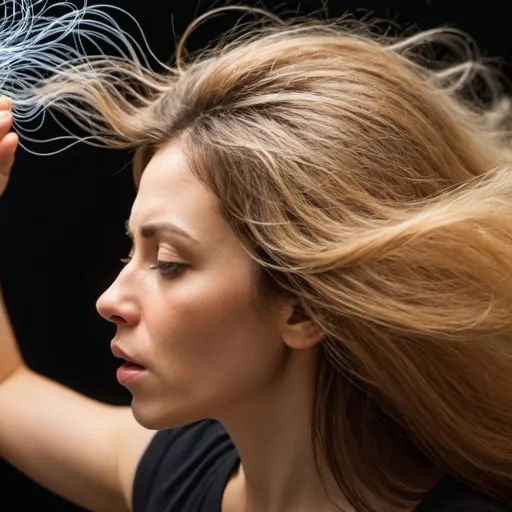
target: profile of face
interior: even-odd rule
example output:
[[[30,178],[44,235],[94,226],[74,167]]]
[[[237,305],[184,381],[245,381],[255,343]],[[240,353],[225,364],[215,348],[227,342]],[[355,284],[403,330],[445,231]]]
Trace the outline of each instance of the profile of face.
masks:
[[[245,251],[226,220],[221,215],[217,198],[193,175],[179,146],[169,145],[158,152],[145,169],[129,220],[129,228],[134,240],[131,258],[112,285],[98,300],[97,309],[104,318],[116,324],[117,331],[113,344],[145,368],[127,386],[133,396],[132,407],[136,419],[145,427],[159,429],[226,414],[241,400],[248,400],[278,380],[290,348],[284,341],[292,307],[284,302],[277,305],[262,304],[258,293],[254,262]]]

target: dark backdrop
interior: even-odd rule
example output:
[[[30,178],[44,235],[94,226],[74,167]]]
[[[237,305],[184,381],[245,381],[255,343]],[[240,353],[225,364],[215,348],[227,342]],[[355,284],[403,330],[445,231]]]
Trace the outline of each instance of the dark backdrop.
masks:
[[[24,357],[32,368],[91,397],[116,404],[129,404],[129,394],[117,384],[115,377],[116,363],[109,350],[109,342],[115,330],[95,312],[95,300],[114,278],[121,267],[119,258],[125,256],[129,247],[123,228],[134,194],[129,167],[130,155],[122,152],[77,146],[59,155],[41,158],[19,151],[13,176],[6,194],[0,201],[0,279],[7,304]],[[504,2],[497,0],[394,0],[332,0],[328,3],[331,15],[341,15],[345,10],[372,9],[378,16],[395,18],[404,25],[415,23],[423,29],[447,23],[469,32],[487,54],[510,59],[512,48]],[[168,0],[162,3],[152,0],[104,1],[124,8],[134,15],[146,31],[150,44],[161,59],[167,60],[173,52],[174,39],[171,21],[172,14],[176,33],[181,34],[196,12],[202,13],[214,4],[205,0]],[[36,485],[4,462],[0,461],[0,510],[4,512],[46,510],[59,512],[80,510]],[[192,39],[192,45],[201,45],[228,22],[208,22]],[[323,2],[303,0],[300,5],[303,13],[319,10]],[[299,1],[278,2],[296,10]],[[43,126],[48,135],[54,134],[54,125]],[[268,0],[264,5],[272,9],[276,4]]]

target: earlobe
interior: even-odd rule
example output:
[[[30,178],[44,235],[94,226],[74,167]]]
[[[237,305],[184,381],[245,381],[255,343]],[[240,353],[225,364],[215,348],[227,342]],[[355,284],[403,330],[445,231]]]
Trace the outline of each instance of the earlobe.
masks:
[[[298,305],[294,305],[291,309],[290,313],[284,325],[283,340],[290,348],[298,350],[304,350],[312,347],[321,341],[324,335],[323,331],[314,320],[307,316],[303,309]]]

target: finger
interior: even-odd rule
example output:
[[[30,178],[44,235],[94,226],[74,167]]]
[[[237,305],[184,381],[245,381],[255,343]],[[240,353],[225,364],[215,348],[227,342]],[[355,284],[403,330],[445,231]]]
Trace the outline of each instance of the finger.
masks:
[[[13,158],[18,145],[19,139],[17,133],[11,132],[4,137],[0,142],[0,174],[9,174],[11,165],[12,165],[11,159]]]
[[[9,133],[0,143],[0,194],[1,196],[8,184],[11,169],[14,163],[15,153],[19,140],[17,134],[13,133]]]
[[[13,120],[12,113],[12,103],[11,99],[5,96],[0,96],[0,138],[4,137],[8,132],[11,129]]]
[[[0,196],[3,193],[8,183],[10,175],[10,172],[5,172],[5,173],[0,170]],[[14,155],[10,156],[8,160],[4,162],[4,168],[10,170],[12,167],[14,163]]]
[[[18,135],[14,132],[10,132],[4,136],[0,141],[0,167],[2,167],[1,161],[13,154],[16,150],[19,140]]]
[[[13,120],[12,114],[8,111],[3,110],[5,111],[0,111],[0,140],[8,134],[10,129],[12,128]]]
[[[10,152],[14,152],[17,147],[19,141],[19,137],[17,133],[11,131],[4,136],[0,141],[0,156],[5,155],[5,151]]]
[[[12,100],[9,98],[5,96],[0,96],[0,110],[5,110],[12,111]]]

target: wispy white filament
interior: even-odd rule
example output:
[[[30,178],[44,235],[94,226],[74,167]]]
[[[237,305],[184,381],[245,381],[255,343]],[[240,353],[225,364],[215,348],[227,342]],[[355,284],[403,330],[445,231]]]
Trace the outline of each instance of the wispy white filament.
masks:
[[[69,64],[86,64],[89,59],[101,57],[109,58],[113,64],[117,61],[128,61],[138,69],[154,69],[155,65],[167,68],[150,49],[140,25],[134,17],[119,7],[108,5],[90,6],[83,0],[83,8],[66,1],[51,4],[46,0],[0,0],[0,94],[8,96],[13,100],[14,128],[20,136],[20,144],[32,154],[47,155],[60,152],[78,142],[85,142],[95,145],[94,136],[79,137],[62,124],[52,111],[52,103],[61,99],[38,93],[36,86],[46,78],[58,75],[65,76],[69,71]],[[42,128],[47,116],[51,116],[62,128],[65,134],[55,139],[44,138]],[[136,30],[136,39],[133,33],[122,29],[117,20],[120,15],[131,20]],[[53,149],[57,140],[57,149],[40,152],[32,149],[32,143],[42,144],[50,142]],[[91,116],[89,133],[93,133],[96,120]],[[87,123],[86,113],[82,113],[82,121]]]

